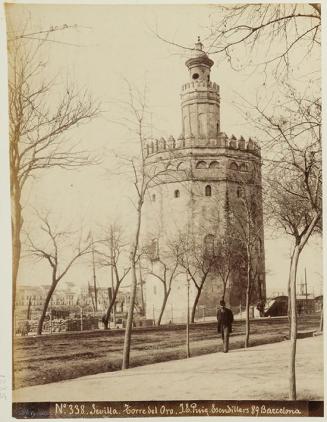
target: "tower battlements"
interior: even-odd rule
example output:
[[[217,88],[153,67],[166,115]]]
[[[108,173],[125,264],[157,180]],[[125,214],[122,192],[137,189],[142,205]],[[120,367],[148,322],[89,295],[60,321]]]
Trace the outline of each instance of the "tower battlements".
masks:
[[[242,135],[238,140],[233,134],[230,138],[224,133],[220,133],[215,139],[197,139],[194,137],[184,138],[182,134],[177,140],[171,135],[167,140],[163,137],[148,141],[145,146],[144,151],[145,157],[148,157],[158,153],[165,152],[173,153],[174,150],[188,149],[192,148],[196,149],[201,148],[218,148],[232,150],[237,150],[250,153],[258,157],[261,157],[261,149],[258,143],[251,139],[245,140]]]
[[[219,95],[219,85],[214,82],[208,81],[198,80],[200,81],[195,81],[186,83],[182,85],[182,91],[193,90],[191,91],[198,90],[202,90],[204,87],[206,91],[208,89],[209,89],[218,93]]]

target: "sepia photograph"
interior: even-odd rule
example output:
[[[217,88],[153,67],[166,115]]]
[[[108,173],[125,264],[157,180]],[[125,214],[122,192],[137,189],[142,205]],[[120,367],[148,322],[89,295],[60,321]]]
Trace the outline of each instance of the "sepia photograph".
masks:
[[[5,3],[3,29],[6,36],[6,112],[0,116],[9,122],[6,144],[8,167],[8,192],[11,260],[5,281],[10,292],[12,356],[11,409],[13,419],[69,418],[194,417],[324,417],[323,255],[322,162],[321,3],[268,3],[131,4]]]

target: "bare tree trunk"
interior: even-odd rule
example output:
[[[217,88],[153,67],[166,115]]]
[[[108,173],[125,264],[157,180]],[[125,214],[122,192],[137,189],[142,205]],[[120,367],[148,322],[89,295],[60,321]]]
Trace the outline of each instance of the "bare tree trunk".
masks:
[[[142,271],[141,264],[139,261],[139,268],[140,286],[141,300],[142,312],[142,316],[145,316],[145,304],[144,295],[143,286],[143,282]]]
[[[130,300],[126,325],[124,341],[123,354],[122,369],[126,369],[129,367],[130,353],[131,338],[133,321],[133,317],[136,295],[137,284],[136,263],[136,257],[138,248],[140,231],[141,225],[142,212],[143,198],[139,198],[137,211],[138,215],[136,230],[135,238],[130,257],[132,278],[131,283],[131,293]]]
[[[47,294],[43,308],[40,318],[38,323],[37,334],[40,335],[42,334],[43,326],[44,321],[49,304],[53,293],[55,289],[57,284],[54,282],[53,282]]]
[[[186,357],[189,358],[190,358],[190,343],[189,328],[189,324],[190,320],[189,315],[189,287],[190,287],[189,283],[189,279],[187,279],[187,312],[186,331]]]
[[[31,319],[31,299],[30,297],[28,304],[26,319],[29,320]]]
[[[301,250],[299,245],[296,245],[293,252],[291,260],[290,275],[290,281],[291,299],[290,303],[291,307],[291,331],[290,340],[291,346],[290,350],[289,377],[289,400],[296,400],[296,383],[295,366],[296,348],[297,326],[296,303],[296,284],[297,270],[299,258]]]
[[[245,323],[245,339],[244,346],[245,348],[249,347],[250,326],[250,317],[249,313],[250,303],[249,290],[247,286],[246,293],[246,305],[245,312],[246,316]]]
[[[291,283],[290,279],[291,267],[291,263],[290,266],[288,282],[287,290],[288,292],[288,309],[287,313],[288,317],[289,332],[288,337],[290,340],[291,336],[291,300]]]
[[[98,303],[97,292],[96,272],[95,267],[94,247],[93,245],[92,250],[92,259],[93,277],[94,295],[94,305],[95,303],[94,309],[96,313],[98,309],[97,307]]]
[[[296,303],[296,283],[298,263],[301,251],[306,244],[314,229],[321,215],[320,213],[316,213],[309,226],[305,234],[300,241],[300,243],[296,243],[294,249],[291,259],[290,272],[289,278],[291,291],[290,293],[291,299],[291,331],[290,340],[291,344],[289,374],[289,400],[296,400],[296,383],[295,366],[296,348],[297,326]]]
[[[250,317],[249,313],[250,303],[250,298],[251,278],[250,258],[251,259],[249,252],[248,254],[247,261],[248,259],[247,268],[247,278],[246,299],[246,307],[245,311],[246,315],[245,326],[245,341],[244,346],[245,348],[249,347],[250,326]]]
[[[112,299],[109,305],[105,316],[103,319],[103,321],[105,329],[108,329],[108,326],[111,312],[115,304],[119,288],[119,285],[117,285],[116,290],[115,288],[113,294]]]
[[[171,289],[166,290],[164,292],[164,297],[160,312],[157,323],[157,326],[160,326],[161,322],[166,306],[168,298],[170,294]]]
[[[13,199],[11,212],[12,214],[12,311],[14,315],[16,300],[16,293],[19,265],[21,253],[21,243],[20,234],[23,223],[22,213],[22,209],[20,203],[20,190],[19,186],[12,186],[12,193]]]
[[[131,339],[133,320],[133,316],[136,294],[137,281],[135,263],[131,262],[132,283],[130,300],[126,325],[124,342],[123,355],[122,369],[126,369],[129,368],[130,352]]]
[[[227,285],[227,281],[226,284],[224,281],[223,284],[223,291],[222,300],[225,300],[226,289]]]
[[[191,323],[194,323],[195,318],[195,314],[198,302],[202,291],[202,287],[197,287],[197,293],[192,307],[191,318]]]
[[[15,322],[16,296],[17,284],[19,265],[21,253],[21,243],[20,234],[23,223],[22,213],[22,209],[20,203],[20,188],[17,183],[14,183],[12,179],[11,183],[12,207],[11,206],[12,224],[12,322],[13,320],[12,329],[12,360],[13,364],[12,367],[12,371],[13,389],[15,385],[14,371],[15,359],[14,360],[15,352],[14,342],[13,344],[15,333]],[[14,168],[10,168],[12,172],[15,171]],[[15,177],[14,180],[18,180]]]

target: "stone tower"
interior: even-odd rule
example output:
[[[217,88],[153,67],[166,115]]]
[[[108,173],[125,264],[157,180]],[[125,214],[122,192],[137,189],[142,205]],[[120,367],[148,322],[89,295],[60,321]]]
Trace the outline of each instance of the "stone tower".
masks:
[[[161,274],[164,268],[162,262],[169,267],[174,264],[169,252],[169,247],[181,233],[186,232],[196,238],[198,243],[212,242],[212,247],[230,231],[236,223],[233,212],[243,196],[250,197],[256,208],[255,223],[257,227],[262,227],[257,244],[254,250],[258,282],[253,291],[252,303],[256,304],[261,299],[265,299],[265,274],[261,179],[261,155],[259,146],[251,139],[229,137],[221,131],[219,86],[210,79],[211,68],[214,63],[203,50],[203,44],[198,40],[190,58],[185,62],[189,72],[189,80],[182,87],[181,98],[182,134],[176,139],[172,136],[149,141],[145,147],[146,165],[147,172],[151,174],[160,174],[148,191],[144,206],[144,226],[143,240],[146,245],[150,245],[152,257],[151,269],[146,277],[146,299],[147,317],[157,319],[163,299],[163,284],[153,273]],[[185,274],[179,273],[172,284],[172,288],[162,321],[175,321],[184,317],[186,307]],[[215,314],[217,304],[221,298],[222,286],[215,271],[211,271],[204,285],[197,307],[197,316]],[[237,264],[230,274],[225,300],[236,312],[244,303],[244,275]],[[190,304],[194,298],[198,289],[190,283]]]

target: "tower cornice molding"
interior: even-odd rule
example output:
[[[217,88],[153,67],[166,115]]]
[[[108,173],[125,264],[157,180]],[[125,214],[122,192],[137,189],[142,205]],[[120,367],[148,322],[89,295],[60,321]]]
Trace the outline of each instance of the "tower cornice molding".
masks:
[[[190,70],[192,67],[199,66],[205,66],[209,68],[209,69],[213,66],[214,62],[215,61],[211,60],[204,52],[204,54],[197,57],[193,57],[189,59],[185,62],[185,64]]]

